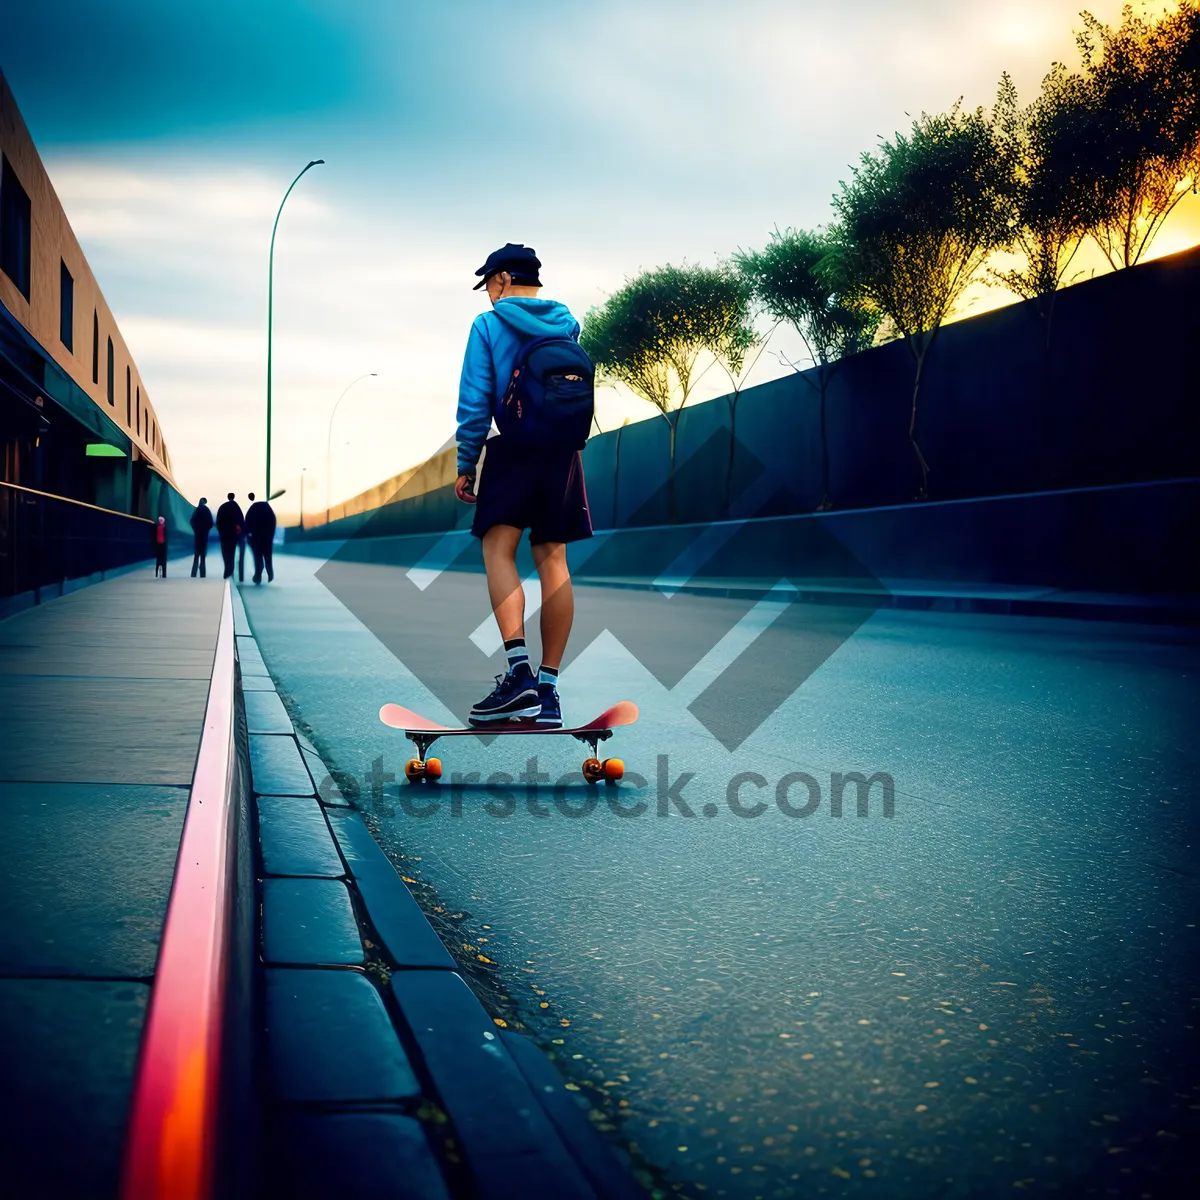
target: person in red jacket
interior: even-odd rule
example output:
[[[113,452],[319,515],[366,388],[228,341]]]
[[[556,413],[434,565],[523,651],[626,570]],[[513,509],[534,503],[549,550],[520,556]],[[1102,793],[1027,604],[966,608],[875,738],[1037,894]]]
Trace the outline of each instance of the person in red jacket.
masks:
[[[159,515],[154,530],[155,560],[156,564],[155,577],[166,577],[167,563],[167,533],[165,521],[165,517]]]

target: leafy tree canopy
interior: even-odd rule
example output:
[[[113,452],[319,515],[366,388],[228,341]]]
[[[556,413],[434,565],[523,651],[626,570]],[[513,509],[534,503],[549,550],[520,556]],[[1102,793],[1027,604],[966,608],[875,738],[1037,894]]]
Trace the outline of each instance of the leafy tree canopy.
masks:
[[[696,380],[696,361],[704,350],[739,372],[755,337],[748,315],[749,291],[745,280],[732,267],[667,266],[643,273],[586,315],[579,342],[600,370],[655,405],[664,416],[684,406]]]
[[[1136,264],[1162,223],[1200,175],[1200,10],[1197,0],[1182,0],[1156,21],[1140,15],[1129,4],[1123,10],[1121,25],[1114,30],[1084,12],[1085,27],[1076,38],[1083,61],[1084,113],[1092,119],[1081,136],[1088,178],[1102,209],[1091,233],[1114,268]]]
[[[864,153],[849,182],[842,182],[833,202],[838,219],[830,234],[837,251],[833,264],[837,289],[852,304],[877,312],[891,330],[910,339],[941,326],[989,254],[1010,239],[1008,220],[1011,165],[984,110],[964,112],[957,103],[947,114],[921,115],[907,136],[899,134],[873,154]]]
[[[1002,77],[995,112],[995,130],[1002,153],[1008,164],[1013,244],[1023,254],[1024,264],[1012,270],[993,272],[992,277],[1025,300],[1051,295],[1061,286],[1080,243],[1103,216],[1103,203],[1087,166],[1103,151],[1093,141],[1099,134],[1091,95],[1083,80],[1057,63],[1043,81],[1040,96],[1025,108],[1019,106],[1016,90],[1007,74]]]
[[[782,232],[776,230],[763,250],[738,253],[733,260],[750,282],[754,297],[775,320],[788,322],[799,332],[814,364],[828,364],[870,346],[880,319],[877,312],[848,304],[836,289],[839,273],[832,261],[838,248],[825,232],[787,229]]]

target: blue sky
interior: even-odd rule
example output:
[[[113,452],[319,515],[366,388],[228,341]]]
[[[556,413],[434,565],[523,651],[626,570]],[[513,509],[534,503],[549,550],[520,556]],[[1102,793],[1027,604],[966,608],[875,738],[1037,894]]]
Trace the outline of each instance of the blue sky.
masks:
[[[669,261],[713,262],[738,248],[763,244],[773,227],[827,221],[830,196],[858,155],[926,109],[990,103],[1002,69],[1029,95],[1055,57],[1072,62],[1078,0],[909,0],[688,2],[494,3],[454,0],[425,6],[381,0],[212,0],[202,5],[44,0],[8,11],[0,63],[156,404],[183,490],[191,496],[262,487],[267,249],[275,207],[295,172],[313,156],[326,159],[297,186],[281,222],[276,251],[275,481],[295,504],[302,466],[317,507],[324,506],[328,415],[343,386],[365,371],[378,371],[341,405],[334,434],[333,498],[360,490],[436,451],[450,436],[466,329],[482,303],[472,273],[491,249],[510,240],[534,245],[543,259],[546,290],[582,315],[638,270]],[[604,428],[652,411],[630,395],[606,390],[598,406]],[[798,351],[785,334],[760,361],[755,380],[787,371],[771,351]],[[1089,5],[1105,21],[1119,17],[1119,0]],[[1157,251],[1196,240],[1168,231]],[[725,390],[710,371],[700,395]]]

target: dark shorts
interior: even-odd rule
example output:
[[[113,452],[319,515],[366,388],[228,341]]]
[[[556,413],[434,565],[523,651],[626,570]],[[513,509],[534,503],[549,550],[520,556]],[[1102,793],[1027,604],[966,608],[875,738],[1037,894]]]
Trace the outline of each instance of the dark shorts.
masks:
[[[481,538],[494,525],[506,525],[530,530],[530,543],[579,541],[593,536],[581,458],[578,451],[548,452],[504,445],[502,438],[494,437],[486,442],[486,452],[478,483],[478,498],[472,524],[472,534]]]

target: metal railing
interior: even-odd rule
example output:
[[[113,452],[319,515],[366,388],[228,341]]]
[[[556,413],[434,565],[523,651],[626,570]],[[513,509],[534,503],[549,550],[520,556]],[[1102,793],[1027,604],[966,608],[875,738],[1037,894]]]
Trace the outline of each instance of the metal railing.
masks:
[[[0,481],[0,597],[32,592],[95,573],[127,566],[153,557],[152,521]]]

